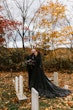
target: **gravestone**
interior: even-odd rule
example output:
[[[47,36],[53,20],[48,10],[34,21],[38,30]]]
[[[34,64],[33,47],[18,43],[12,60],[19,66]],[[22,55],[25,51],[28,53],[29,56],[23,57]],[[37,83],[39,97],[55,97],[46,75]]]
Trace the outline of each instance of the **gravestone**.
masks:
[[[19,92],[22,97],[23,94],[23,78],[20,74],[19,79]]]
[[[64,88],[67,89],[68,89],[68,85],[65,85]]]
[[[31,106],[31,110],[39,110],[39,96],[38,98],[39,95],[37,91],[33,88],[31,90],[31,104],[32,102]]]
[[[16,94],[19,100],[24,100],[28,98],[23,94],[23,77],[20,75],[18,78],[16,75],[15,80],[13,78],[13,82],[15,87]]]
[[[57,87],[58,85],[58,73],[56,72],[54,72],[54,83]]]
[[[18,92],[18,77],[16,75],[15,80],[15,90],[17,94]]]

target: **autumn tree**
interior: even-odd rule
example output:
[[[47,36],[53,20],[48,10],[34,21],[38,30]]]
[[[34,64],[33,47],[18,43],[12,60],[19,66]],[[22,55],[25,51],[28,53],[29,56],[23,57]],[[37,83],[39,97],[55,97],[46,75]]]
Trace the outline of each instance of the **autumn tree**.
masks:
[[[72,27],[67,25],[66,14],[65,16],[66,7],[58,2],[58,0],[55,2],[51,2],[53,1],[49,2],[47,1],[44,5],[40,7],[39,11],[37,13],[37,18],[34,25],[36,32],[35,36],[33,36],[33,40],[35,41],[36,45],[36,46],[40,46],[40,47],[45,49],[49,49],[50,45],[52,50],[53,49],[54,51],[55,47],[61,46],[65,41],[67,44],[67,35],[69,38],[72,33],[73,32]]]
[[[2,45],[6,46],[6,41],[7,43],[5,35],[7,31],[12,30],[18,29],[17,28],[17,26],[21,25],[21,23],[17,21],[7,19],[7,18],[2,15],[2,13],[0,13],[0,42],[0,46],[4,46]],[[2,11],[3,7],[1,5],[0,8],[0,12]],[[6,36],[9,37],[9,36],[10,35]],[[10,33],[9,32],[9,34],[10,34]]]
[[[31,37],[33,33],[33,30],[30,29],[33,24],[32,23],[32,22],[36,16],[35,16],[37,11],[41,5],[43,3],[39,1],[41,0],[38,0],[38,1],[40,5],[34,9],[34,4],[35,6],[36,2],[32,0],[27,1],[29,0],[22,0],[21,2],[18,0],[14,1],[13,0],[14,5],[18,6],[17,7],[15,11],[19,10],[19,17],[22,24],[21,27],[20,27],[15,30],[17,33],[19,37],[19,38],[22,42],[22,46],[25,50],[25,43],[27,39],[27,37],[28,37],[28,40],[30,44],[30,38],[31,40],[30,36]],[[7,2],[7,0],[5,0],[3,3],[7,12],[7,16],[8,15],[10,19],[13,19],[13,15],[12,14],[10,10],[9,12],[9,6]],[[28,34],[28,36],[27,35],[26,37],[27,32]]]

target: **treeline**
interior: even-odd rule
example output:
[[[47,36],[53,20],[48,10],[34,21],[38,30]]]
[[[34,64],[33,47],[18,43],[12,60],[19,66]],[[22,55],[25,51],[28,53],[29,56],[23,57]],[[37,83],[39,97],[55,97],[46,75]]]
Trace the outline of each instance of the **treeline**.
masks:
[[[42,56],[43,66],[44,70],[49,72],[58,71],[64,71],[62,72],[66,71],[70,73],[72,73],[73,71],[73,54],[72,56],[73,50],[67,49],[62,50],[64,49],[58,49],[54,51],[45,51],[41,50]],[[25,61],[28,56],[30,52],[29,48],[28,50],[27,48],[25,51],[22,49],[9,49],[2,47],[0,49],[0,71],[26,71],[26,66]]]

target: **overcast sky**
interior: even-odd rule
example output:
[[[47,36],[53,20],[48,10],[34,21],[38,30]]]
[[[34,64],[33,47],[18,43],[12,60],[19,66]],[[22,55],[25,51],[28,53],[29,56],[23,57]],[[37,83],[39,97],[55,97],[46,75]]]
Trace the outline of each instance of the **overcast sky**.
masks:
[[[19,9],[17,7],[15,3],[15,0],[7,0],[8,5],[14,19],[16,19],[20,21],[21,19],[21,13]],[[67,11],[66,14],[69,20],[70,19],[73,26],[73,0],[58,0],[58,1],[64,5],[68,6],[67,7]],[[35,9],[36,11],[39,6],[39,1],[42,2],[47,0],[34,0],[33,1],[33,5],[31,6],[28,13],[31,14],[31,17],[35,11]],[[22,5],[22,2],[23,0],[17,0],[20,5]],[[28,1],[26,2],[28,3],[33,0],[26,0],[24,1]],[[56,0],[51,0],[53,1],[55,2]],[[4,0],[0,0],[2,1]],[[50,0],[48,0],[49,2]]]

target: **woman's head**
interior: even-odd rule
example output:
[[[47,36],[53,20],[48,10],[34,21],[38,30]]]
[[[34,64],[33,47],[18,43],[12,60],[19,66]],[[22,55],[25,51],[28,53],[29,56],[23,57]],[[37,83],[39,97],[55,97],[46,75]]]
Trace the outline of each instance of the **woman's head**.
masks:
[[[31,52],[33,55],[36,51],[36,49],[32,49]]]
[[[35,49],[32,49],[31,52],[33,54],[36,56],[37,56],[39,52]]]

